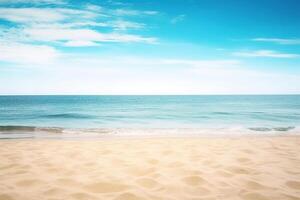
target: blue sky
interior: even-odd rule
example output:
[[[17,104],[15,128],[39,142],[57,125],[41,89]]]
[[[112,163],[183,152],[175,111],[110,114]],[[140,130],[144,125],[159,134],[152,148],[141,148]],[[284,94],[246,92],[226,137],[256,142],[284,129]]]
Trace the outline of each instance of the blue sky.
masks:
[[[163,0],[158,1],[118,0],[92,0],[88,1],[56,0],[0,0],[0,94],[300,94],[300,2],[296,0]]]

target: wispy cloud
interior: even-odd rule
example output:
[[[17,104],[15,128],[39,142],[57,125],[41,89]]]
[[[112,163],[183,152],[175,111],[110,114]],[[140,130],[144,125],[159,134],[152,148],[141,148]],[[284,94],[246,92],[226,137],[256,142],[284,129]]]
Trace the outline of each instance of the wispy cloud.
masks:
[[[70,40],[66,42],[65,41],[64,46],[73,47],[86,47],[95,46],[99,46],[100,44],[96,42],[92,41],[76,40]]]
[[[114,12],[115,15],[124,16],[136,16],[141,15],[139,16],[146,15],[157,15],[158,13],[157,11],[149,10],[144,11],[142,10],[126,9],[118,9],[114,10]]]
[[[93,11],[102,11],[105,9],[101,6],[92,4],[87,4],[85,8],[88,10]]]
[[[43,64],[50,63],[59,58],[60,54],[57,50],[52,47],[47,46],[43,45],[32,45],[28,44],[12,43],[0,43],[0,61],[3,61],[13,63],[34,64]]]
[[[141,29],[145,27],[145,24],[141,23],[134,22],[123,20],[115,20],[117,21],[112,21],[108,23],[107,24],[107,25],[112,27],[116,30],[120,30],[135,29]]]
[[[255,38],[251,40],[261,42],[267,42],[280,44],[287,45],[299,45],[300,43],[300,39],[291,39],[275,38]]]
[[[144,37],[137,35],[124,34],[112,33],[101,33],[91,29],[66,29],[62,28],[46,29],[40,29],[30,28],[24,30],[25,35],[32,39],[33,40],[37,41],[52,42],[77,41],[94,42],[140,42],[153,43],[157,40],[154,38],[150,38]]]
[[[236,60],[190,60],[178,59],[180,60],[174,59],[164,59],[166,60],[161,60],[161,62],[162,64],[175,65],[192,67],[201,68],[220,68],[232,66],[238,66],[240,63],[240,61]]]
[[[259,50],[255,51],[244,51],[234,52],[233,54],[234,56],[249,57],[262,57],[279,58],[292,58],[299,57],[299,55],[297,54],[283,53],[271,50]]]
[[[121,6],[125,6],[132,5],[130,3],[126,2],[127,3],[123,2],[114,0],[107,0],[107,4],[108,3],[112,5]]]
[[[44,6],[44,7],[27,6],[17,7],[4,7],[0,8],[0,19],[14,23],[14,25],[9,27],[0,27],[0,41],[9,41],[14,43],[19,42],[19,43],[44,42],[51,46],[53,41],[58,45],[73,47],[92,46],[97,46],[103,42],[133,42],[154,43],[158,40],[153,37],[143,37],[142,35],[134,34],[127,34],[126,31],[131,30],[143,29],[147,26],[143,23],[126,20],[122,16],[130,15],[132,16],[139,15],[139,17],[158,14],[156,11],[151,11],[127,9],[118,8],[118,9],[107,8],[97,5],[91,4],[87,4],[78,9],[70,8],[67,6],[62,6],[58,5],[55,7]],[[55,2],[51,0],[35,0],[34,2]],[[29,1],[24,0],[20,0],[17,2],[29,3]],[[106,28],[105,32],[98,28],[100,27]],[[7,1],[1,0],[3,3]]]
[[[9,5],[16,4],[21,4],[19,3],[28,4],[34,4],[38,5],[43,4],[64,4],[68,1],[64,0],[12,0],[14,1],[10,0],[0,0],[0,4],[11,4]]]
[[[0,19],[3,19],[11,22],[23,24],[41,23],[58,22],[66,20],[70,20],[74,21],[80,17],[81,20],[86,19],[90,19],[95,17],[100,14],[99,13],[95,13],[88,11],[63,8],[36,8],[32,7],[34,8],[0,8]]]
[[[171,18],[171,23],[174,24],[175,24],[184,20],[186,16],[187,15],[182,14],[180,15],[179,15],[175,17],[172,19]]]

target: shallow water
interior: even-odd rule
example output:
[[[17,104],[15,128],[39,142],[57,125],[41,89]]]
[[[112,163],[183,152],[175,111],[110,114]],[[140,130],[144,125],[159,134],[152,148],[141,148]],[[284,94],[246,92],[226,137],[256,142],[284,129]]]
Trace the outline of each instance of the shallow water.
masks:
[[[37,129],[35,127],[57,127],[69,129],[121,128],[180,128],[223,129],[234,130],[239,128],[262,132],[285,131],[290,131],[296,129],[300,123],[300,95],[244,95],[240,96],[232,95],[212,95],[210,96],[0,96],[0,131],[9,132],[17,130],[20,132],[29,132]],[[53,129],[58,132],[63,129]],[[49,128],[50,132],[54,130]]]

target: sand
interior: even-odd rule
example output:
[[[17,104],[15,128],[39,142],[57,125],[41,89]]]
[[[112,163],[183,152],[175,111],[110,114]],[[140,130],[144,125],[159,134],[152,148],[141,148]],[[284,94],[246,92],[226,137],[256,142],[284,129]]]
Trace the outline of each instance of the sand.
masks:
[[[84,200],[103,199],[126,200],[145,199],[182,200],[221,199],[236,200],[240,199],[251,200],[281,200],[288,199],[293,200],[300,199],[300,137],[294,136],[287,137],[247,137],[219,138],[202,138],[198,137],[180,138],[154,138],[78,140],[0,140],[0,200],[41,200],[45,199],[54,200],[65,199]]]

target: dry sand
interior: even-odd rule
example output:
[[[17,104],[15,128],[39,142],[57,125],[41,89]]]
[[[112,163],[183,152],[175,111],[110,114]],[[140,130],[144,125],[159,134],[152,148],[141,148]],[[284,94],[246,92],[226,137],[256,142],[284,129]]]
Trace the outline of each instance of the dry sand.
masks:
[[[180,200],[223,199],[234,200],[238,199],[253,200],[279,200],[288,199],[293,200],[300,199],[300,137],[292,136],[288,137],[266,137],[214,138],[159,138],[84,140],[0,140],[0,200],[43,200],[74,199],[78,200],[109,199],[123,200],[140,199],[167,200],[176,199]]]

